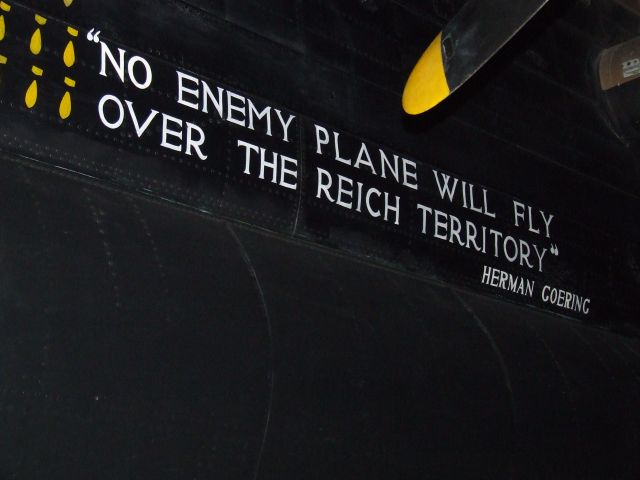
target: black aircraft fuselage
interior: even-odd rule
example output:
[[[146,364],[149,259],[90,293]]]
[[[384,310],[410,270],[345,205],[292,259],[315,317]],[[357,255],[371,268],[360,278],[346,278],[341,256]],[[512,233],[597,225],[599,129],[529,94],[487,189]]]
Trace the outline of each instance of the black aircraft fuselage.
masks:
[[[464,2],[448,0],[269,0],[111,0],[3,1],[0,5],[0,383],[0,478],[345,478],[637,479],[640,475],[640,308],[640,160],[632,123],[623,136],[611,114],[621,90],[602,91],[596,75],[600,52],[636,35],[640,17],[615,1],[550,2],[518,35],[453,96],[423,116],[404,115],[400,102],[405,80],[422,51]],[[640,86],[626,82],[623,99]]]

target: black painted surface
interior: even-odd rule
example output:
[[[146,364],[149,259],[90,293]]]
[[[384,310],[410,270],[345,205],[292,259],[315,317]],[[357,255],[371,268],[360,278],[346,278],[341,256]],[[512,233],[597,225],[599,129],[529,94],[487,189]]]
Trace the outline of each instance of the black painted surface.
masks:
[[[530,44],[543,41],[541,48],[552,48],[545,38],[569,35],[560,45],[584,61],[580,78],[589,83],[588,65],[599,44],[574,33],[564,21],[588,24],[604,5],[547,8],[475,82],[436,112],[415,120],[401,115],[398,100],[404,72],[404,57],[395,50],[409,54],[416,43],[405,36],[435,22],[415,18],[410,10],[396,3],[360,5],[353,3],[283,2],[270,10],[284,25],[263,14],[266,7],[251,3],[199,4],[197,9],[173,1],[151,10],[145,2],[96,4],[86,1],[70,5],[33,5],[41,10],[16,5],[7,17],[7,36],[1,45],[8,58],[2,88],[3,149],[214,214],[262,227],[425,276],[622,329],[637,324],[638,238],[637,159],[612,134],[599,114],[597,96],[564,81],[576,78],[578,64],[564,62],[560,48],[543,53],[563,67],[548,73],[522,64],[539,53]],[[526,298],[480,283],[486,265],[511,271],[513,267],[484,248],[480,254],[422,234],[418,203],[439,209],[519,239],[547,250],[546,268],[524,268],[515,272],[539,283],[535,296]],[[276,122],[267,134],[263,124],[252,130],[216,116],[211,105],[207,113],[178,104],[176,70],[190,75],[189,89],[199,82],[251,99],[259,110],[268,107],[296,119],[286,137]],[[341,148],[354,158],[362,141],[375,156],[379,147],[417,162],[419,192],[333,161],[338,149],[328,145],[324,157],[316,155],[314,126],[341,133]],[[403,200],[399,223],[382,222],[318,198],[319,167],[339,174]],[[431,169],[453,173],[477,188],[489,188],[500,219],[496,222],[438,201]],[[289,190],[245,174],[241,140],[298,160],[298,186]],[[84,39],[90,25],[117,58],[120,47],[126,59],[140,53],[152,66],[154,81],[148,89],[139,89],[130,81],[121,82],[108,61],[106,77],[99,75],[102,46]],[[205,160],[161,147],[161,115],[166,113],[206,131]],[[511,200],[515,199],[554,215],[553,236],[540,239],[512,226]],[[539,298],[543,283],[592,299],[589,314],[553,307]],[[34,11],[49,13],[49,22],[43,29],[45,53],[32,56],[27,48]],[[65,88],[60,78],[74,76],[73,114],[64,122],[57,117],[57,106]],[[68,40],[67,21],[81,29],[76,41],[77,65],[64,69],[60,53]],[[31,63],[44,68],[37,107],[25,108],[23,94],[32,80]],[[119,99],[125,119],[122,127],[108,129],[97,113],[99,99],[112,94],[105,116],[118,119],[114,98]],[[129,100],[140,124],[154,111],[152,126],[138,136],[123,100]],[[625,28],[607,5],[608,18]],[[549,252],[558,245],[562,254],[555,260]],[[128,12],[122,23],[113,22]],[[324,46],[315,45],[319,34]]]
[[[441,42],[442,61],[448,87],[451,92],[455,91],[461,86],[487,62],[544,7],[548,0],[497,0],[485,2],[473,0],[466,3],[442,31]]]
[[[389,478],[639,478],[640,345],[637,339],[640,246],[637,152],[620,143],[608,127],[594,87],[593,62],[601,49],[635,35],[639,20],[609,1],[552,2],[508,47],[442,108],[422,118],[407,118],[401,114],[400,93],[407,73],[426,45],[459,8],[462,1],[413,1],[225,0],[75,2],[67,9],[62,2],[13,1],[0,54],[9,56],[7,67],[0,65],[0,217],[0,419],[0,476],[8,478]],[[210,121],[217,134],[211,163],[199,163],[99,126],[94,98],[106,84],[144,108],[173,106],[176,101],[160,88],[138,98],[131,86],[97,82],[91,61],[78,62],[73,116],[66,123],[56,117],[64,72],[59,60],[67,22],[81,28],[81,39],[90,28],[100,28],[105,40],[142,54],[161,72],[179,68],[304,118],[338,131],[351,140],[371,142],[483,186],[505,198],[517,197],[562,218],[557,238],[563,251],[573,252],[551,278],[569,285],[590,285],[600,301],[597,321],[614,331],[515,304],[486,290],[478,294],[466,273],[479,265],[455,250],[408,247],[404,236],[310,201],[299,192],[285,193],[243,176],[232,154],[239,129]],[[41,103],[31,111],[22,100],[33,60],[27,49],[34,9],[47,15]],[[312,167],[320,164],[308,147],[309,131],[301,128],[286,152]],[[77,41],[78,59],[95,58],[96,45]],[[197,113],[182,109],[184,120],[196,119]],[[260,139],[244,129],[245,140]]]
[[[640,472],[637,449],[640,348],[639,341],[495,300],[465,293],[260,232],[234,226],[163,204],[33,168],[4,157],[0,183],[7,196],[2,204],[2,390],[0,401],[3,423],[0,468],[5,478],[155,477],[170,478],[389,478],[636,478]]]
[[[233,238],[219,224],[202,224],[199,217],[187,216],[150,203],[12,164],[4,157],[1,180],[3,190],[1,248],[2,280],[2,389],[0,408],[3,421],[0,471],[3,478],[110,478],[117,477],[208,478],[223,471],[228,478],[250,478],[262,436],[269,395],[269,337],[259,297]]]

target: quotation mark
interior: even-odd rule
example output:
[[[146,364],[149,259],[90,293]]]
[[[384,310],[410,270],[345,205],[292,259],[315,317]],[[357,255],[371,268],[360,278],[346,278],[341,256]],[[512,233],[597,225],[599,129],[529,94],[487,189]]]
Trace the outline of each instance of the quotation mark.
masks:
[[[558,256],[559,254],[559,250],[556,244],[552,244],[550,250],[551,254],[555,256]]]
[[[92,41],[95,43],[100,43],[100,41],[99,36],[101,32],[99,29],[98,31],[94,33],[95,28],[93,28],[88,32],[86,37],[88,41]]]

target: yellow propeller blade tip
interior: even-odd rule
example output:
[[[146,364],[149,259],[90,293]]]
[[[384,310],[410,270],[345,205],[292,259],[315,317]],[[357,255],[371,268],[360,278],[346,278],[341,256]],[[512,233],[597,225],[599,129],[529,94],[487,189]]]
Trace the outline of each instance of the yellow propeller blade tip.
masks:
[[[412,115],[416,115],[424,112],[432,108],[449,96],[450,92],[445,73],[442,56],[441,32],[429,46],[417,63],[410,75],[405,86],[402,99],[403,108],[405,112]]]

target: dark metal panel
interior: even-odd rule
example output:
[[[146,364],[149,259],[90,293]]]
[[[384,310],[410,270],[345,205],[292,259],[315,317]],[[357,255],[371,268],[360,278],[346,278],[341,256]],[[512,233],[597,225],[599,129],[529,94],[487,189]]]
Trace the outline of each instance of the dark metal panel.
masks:
[[[265,294],[274,331],[275,373],[275,396],[261,478],[311,477],[384,478],[393,475],[402,478],[451,475],[508,478],[512,460],[507,453],[512,448],[513,432],[508,395],[489,343],[451,291],[393,273],[291,243],[266,241],[261,234],[241,230],[240,237],[252,260]]]
[[[0,471],[5,478],[112,478],[117,477],[210,478],[223,472],[226,479],[251,477],[263,435],[269,399],[270,348],[267,324],[258,292],[236,244],[224,225],[150,202],[4,161],[0,174],[2,192],[0,250],[2,270],[1,375],[0,413],[3,419],[1,438]]]
[[[0,187],[6,196],[0,208],[2,284],[2,390],[0,402],[7,426],[2,430],[2,471],[6,476],[93,477],[131,476],[256,478],[397,477],[451,476],[599,478],[614,471],[618,478],[637,478],[636,463],[640,358],[638,341],[504,302],[462,292],[259,231],[229,225],[168,205],[16,163],[7,158],[0,171]]]
[[[505,379],[511,385],[515,428],[515,447],[517,462],[522,468],[521,478],[635,478],[640,473],[639,466],[629,461],[635,454],[640,417],[637,407],[640,396],[640,380],[638,376],[638,343],[602,330],[588,328],[571,321],[556,321],[546,316],[533,313],[522,316],[517,307],[499,305],[475,295],[462,295],[464,301],[492,338],[498,355],[504,360]],[[513,323],[513,318],[518,318],[517,327]]]

